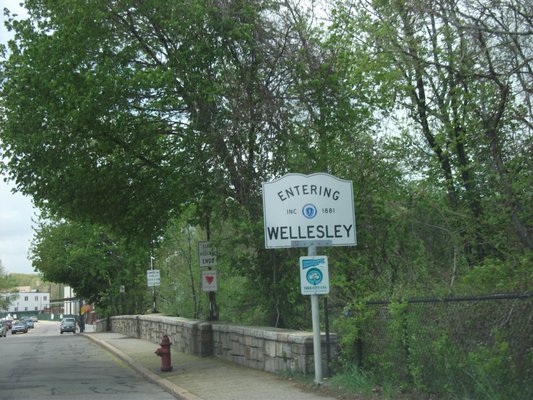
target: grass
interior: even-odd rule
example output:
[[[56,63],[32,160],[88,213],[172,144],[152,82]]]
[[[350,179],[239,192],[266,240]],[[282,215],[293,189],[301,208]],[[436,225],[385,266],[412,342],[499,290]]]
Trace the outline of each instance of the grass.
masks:
[[[356,367],[352,367],[341,371],[325,381],[325,386],[338,393],[345,396],[346,399],[399,399],[399,390],[395,389],[392,385],[383,385],[378,384],[376,379],[370,374]]]
[[[386,386],[381,386],[377,384],[375,379],[369,374],[357,368],[353,367],[347,370],[341,371],[329,378],[323,378],[323,384],[318,387],[314,384],[314,376],[287,371],[280,374],[284,378],[295,382],[300,385],[309,389],[311,388],[343,400],[376,400],[399,399],[404,398],[394,388]]]

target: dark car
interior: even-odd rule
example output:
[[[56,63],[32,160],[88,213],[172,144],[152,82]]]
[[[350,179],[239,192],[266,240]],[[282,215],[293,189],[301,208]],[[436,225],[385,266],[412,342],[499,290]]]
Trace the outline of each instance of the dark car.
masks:
[[[65,332],[69,332],[76,333],[76,325],[75,321],[67,320],[65,321],[63,321],[60,326],[60,333],[62,334]]]
[[[25,322],[26,321],[17,321],[12,324],[12,328],[11,330],[12,334],[19,333],[26,333],[28,332],[28,328]]]

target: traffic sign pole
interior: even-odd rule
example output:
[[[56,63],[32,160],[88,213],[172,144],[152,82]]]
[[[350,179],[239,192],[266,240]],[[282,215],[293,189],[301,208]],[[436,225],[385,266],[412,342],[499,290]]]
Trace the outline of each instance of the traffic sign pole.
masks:
[[[313,341],[315,376],[315,384],[319,386],[322,382],[322,370],[321,347],[320,327],[319,316],[319,299],[317,294],[312,294],[311,297],[312,324],[313,332]],[[316,246],[309,246],[308,249],[308,256],[316,256]]]
[[[149,277],[152,279],[156,278],[154,281],[149,283],[153,288],[153,308],[152,312],[157,314],[157,308],[156,303],[157,305],[156,298],[156,288],[159,284],[159,269],[158,271],[157,269],[157,274],[156,276],[152,275]],[[151,254],[150,257],[150,270],[153,274],[154,270],[154,266],[153,264],[154,258]],[[148,275],[150,275],[150,272],[148,272]]]
[[[198,242],[198,255],[199,263],[201,268],[207,268],[208,270],[217,273],[211,270],[213,266],[214,268],[217,264],[217,258],[216,251],[212,243],[209,239],[209,229],[208,231],[208,240],[204,241]],[[214,290],[208,290],[208,320],[214,321],[218,320],[218,307],[216,303],[216,289]]]

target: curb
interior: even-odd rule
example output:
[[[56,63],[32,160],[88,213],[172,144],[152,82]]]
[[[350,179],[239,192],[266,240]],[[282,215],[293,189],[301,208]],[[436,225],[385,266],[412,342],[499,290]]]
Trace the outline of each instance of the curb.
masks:
[[[135,360],[114,346],[91,335],[86,333],[81,333],[81,334],[115,355],[148,380],[159,386],[164,390],[180,400],[206,400],[189,392],[185,389],[164,378],[159,376],[141,365]]]

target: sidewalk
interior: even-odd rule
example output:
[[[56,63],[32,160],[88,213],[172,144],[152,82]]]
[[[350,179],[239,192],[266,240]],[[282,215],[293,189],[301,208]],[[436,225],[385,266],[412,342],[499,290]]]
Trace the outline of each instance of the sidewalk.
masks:
[[[212,357],[199,357],[172,351],[172,362],[173,370],[169,372],[160,372],[161,360],[154,352],[160,345],[142,339],[132,338],[117,333],[103,332],[94,332],[93,325],[87,325],[84,336],[97,343],[117,356],[150,381],[154,382],[179,399],[186,400],[319,400],[334,399],[311,389],[298,387],[295,383],[273,374],[244,367]]]

